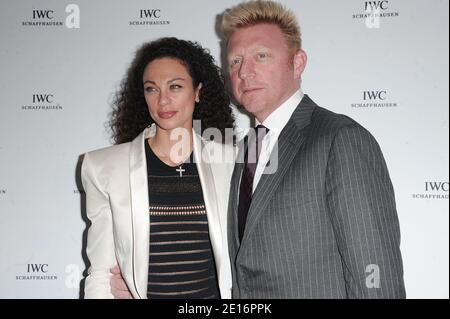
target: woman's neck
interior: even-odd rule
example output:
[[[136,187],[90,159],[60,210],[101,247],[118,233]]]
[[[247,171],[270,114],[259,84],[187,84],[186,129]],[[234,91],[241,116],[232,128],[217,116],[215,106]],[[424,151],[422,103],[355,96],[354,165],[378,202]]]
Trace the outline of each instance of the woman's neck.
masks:
[[[193,144],[193,132],[192,128],[179,128],[171,130],[164,130],[157,126],[155,136],[149,139],[149,144],[156,156],[162,160],[162,161],[171,166],[175,166],[185,162],[192,152]]]

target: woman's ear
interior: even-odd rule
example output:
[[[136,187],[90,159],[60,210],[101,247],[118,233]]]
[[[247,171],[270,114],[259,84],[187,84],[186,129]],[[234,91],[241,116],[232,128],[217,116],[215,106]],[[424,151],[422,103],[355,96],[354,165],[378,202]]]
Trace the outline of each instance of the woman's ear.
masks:
[[[195,101],[197,103],[201,102],[200,101],[200,92],[202,87],[202,83],[199,83],[199,84],[195,90],[195,96],[196,94]]]

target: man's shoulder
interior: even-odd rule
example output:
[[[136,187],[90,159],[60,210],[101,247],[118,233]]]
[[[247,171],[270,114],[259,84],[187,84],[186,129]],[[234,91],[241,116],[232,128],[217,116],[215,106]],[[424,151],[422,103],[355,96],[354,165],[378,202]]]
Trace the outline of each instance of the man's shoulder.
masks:
[[[322,139],[324,138],[330,141],[334,140],[338,136],[356,136],[360,139],[369,140],[373,140],[375,139],[371,133],[362,125],[352,118],[344,114],[339,114],[321,106],[316,105],[311,116],[311,120],[309,128],[310,130],[310,136],[316,139]]]
[[[313,112],[311,116],[311,125],[312,129],[320,130],[322,132],[335,132],[345,127],[349,128],[353,128],[364,129],[359,123],[352,118],[344,114],[336,113],[325,107],[320,106],[316,105]]]
[[[356,121],[347,115],[334,112],[327,108],[319,106],[317,106],[314,111],[312,117],[312,121],[322,125],[324,124],[330,126],[330,128],[334,128],[339,127],[351,125],[359,125]]]

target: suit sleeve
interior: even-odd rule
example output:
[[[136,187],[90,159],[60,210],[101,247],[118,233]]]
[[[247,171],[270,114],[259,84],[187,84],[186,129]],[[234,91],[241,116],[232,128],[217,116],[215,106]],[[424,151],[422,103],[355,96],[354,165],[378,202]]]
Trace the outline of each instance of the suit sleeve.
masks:
[[[403,279],[403,268],[400,250],[400,229],[396,208],[394,192],[386,164],[379,146],[373,136],[367,130],[356,124],[340,128],[335,137],[328,158],[326,183],[328,208],[342,261],[347,294],[347,298],[405,298],[405,291]]]
[[[86,153],[84,158],[81,173],[82,181],[86,196],[86,213],[88,218],[91,223],[88,229],[86,253],[89,259],[90,265],[85,283],[85,298],[100,298],[104,299],[109,298],[114,298],[111,293],[110,280],[110,268],[117,264],[114,247],[112,217],[108,196],[102,189],[97,176],[94,170],[95,166],[91,161],[89,153]]]

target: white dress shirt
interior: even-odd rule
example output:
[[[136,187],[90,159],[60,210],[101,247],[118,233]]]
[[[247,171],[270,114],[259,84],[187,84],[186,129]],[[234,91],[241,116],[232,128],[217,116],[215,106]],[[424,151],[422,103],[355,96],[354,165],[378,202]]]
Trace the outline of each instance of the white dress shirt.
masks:
[[[269,160],[271,154],[281,132],[287,124],[293,113],[303,98],[304,95],[301,89],[300,89],[293,94],[293,95],[274,111],[261,123],[256,118],[256,126],[260,124],[264,125],[269,131],[262,140],[262,146],[253,182],[253,192],[254,192]],[[273,170],[272,173],[276,173]]]

